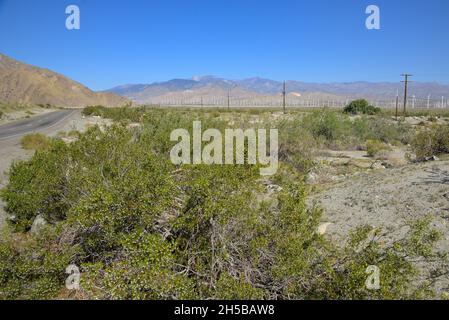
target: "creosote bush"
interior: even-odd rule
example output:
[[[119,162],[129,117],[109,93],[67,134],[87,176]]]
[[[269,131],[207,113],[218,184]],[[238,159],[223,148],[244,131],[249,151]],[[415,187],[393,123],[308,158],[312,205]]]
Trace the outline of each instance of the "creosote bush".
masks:
[[[9,183],[1,193],[8,213],[16,216],[9,226],[11,232],[0,237],[0,299],[63,298],[70,296],[64,286],[67,266],[74,263],[81,269],[81,288],[78,295],[86,299],[395,299],[421,296],[424,289],[412,285],[417,272],[407,257],[419,257],[430,254],[437,237],[425,222],[411,228],[408,239],[387,247],[381,246],[369,227],[357,231],[347,246],[339,249],[316,232],[321,216],[319,208],[306,208],[307,189],[303,182],[303,170],[308,160],[294,158],[300,138],[290,137],[282,147],[283,167],[273,179],[283,188],[277,192],[269,192],[260,177],[258,167],[250,165],[196,166],[189,165],[175,166],[169,161],[169,133],[176,128],[191,128],[192,122],[198,115],[157,110],[136,111],[142,127],[132,131],[122,124],[114,125],[103,131],[94,126],[69,145],[52,139],[48,148],[38,151],[30,160],[15,163],[11,169]],[[315,135],[333,139],[343,131],[334,115],[325,115],[323,120],[318,117],[310,128],[298,128],[297,122],[285,123],[280,127],[289,135]],[[377,291],[368,290],[365,286],[367,265],[377,265],[382,271],[382,289]],[[27,232],[38,214],[48,222],[41,233],[33,234]],[[225,128],[229,124],[203,116],[203,127]],[[121,113],[121,117],[135,117],[134,113]]]
[[[437,155],[445,153],[449,153],[449,125],[433,125],[430,129],[426,129],[417,133],[411,143],[413,151],[414,151],[418,160],[422,160],[426,157]]]
[[[367,140],[366,145],[367,152],[370,157],[373,157],[379,154],[380,152],[385,151],[391,150],[391,148],[389,146],[382,142],[378,140]]]
[[[353,114],[364,114],[373,115],[379,113],[380,113],[381,109],[373,106],[368,103],[369,102],[364,99],[360,99],[350,102],[344,109],[344,113]]]
[[[365,144],[366,140],[379,140],[385,143],[397,143],[408,144],[412,137],[412,131],[409,125],[401,123],[395,123],[383,117],[374,117],[362,116],[353,120],[347,115],[334,110],[325,108],[320,110],[314,111],[303,117],[301,121],[297,125],[307,130],[315,140],[316,144],[333,149],[361,149]]]

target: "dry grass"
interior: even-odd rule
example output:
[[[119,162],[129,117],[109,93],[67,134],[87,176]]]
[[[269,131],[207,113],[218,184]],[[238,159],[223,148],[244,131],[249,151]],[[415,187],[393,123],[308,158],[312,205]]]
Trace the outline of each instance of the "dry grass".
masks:
[[[50,139],[48,138],[44,135],[40,133],[34,133],[32,134],[28,134],[24,136],[21,140],[21,145],[23,149],[28,150],[42,150],[48,148],[50,144]]]

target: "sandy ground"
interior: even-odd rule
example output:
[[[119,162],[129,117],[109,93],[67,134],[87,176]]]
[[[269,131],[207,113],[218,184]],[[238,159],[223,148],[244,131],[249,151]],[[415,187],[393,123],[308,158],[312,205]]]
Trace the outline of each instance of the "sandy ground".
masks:
[[[444,253],[449,253],[449,161],[435,161],[431,162],[410,164],[404,166],[388,169],[371,170],[348,176],[342,181],[329,185],[326,189],[319,191],[309,199],[309,205],[315,203],[324,209],[322,223],[327,225],[326,236],[335,243],[343,244],[347,239],[350,231],[361,225],[369,225],[382,228],[384,232],[383,239],[387,242],[403,238],[409,229],[407,222],[430,215],[433,220],[432,225],[443,234],[442,239],[437,245],[437,250]],[[438,280],[436,286],[439,291],[443,290],[449,293],[449,275]],[[426,271],[430,272],[432,264],[424,263],[420,266]]]
[[[0,125],[13,121],[31,117],[34,116],[43,114],[48,113],[59,110],[60,109],[46,108],[35,107],[25,108],[24,109],[7,111],[5,113],[0,120]]]
[[[0,189],[4,187],[7,183],[8,177],[8,171],[12,163],[15,161],[25,160],[30,158],[34,153],[33,151],[21,149],[20,141],[21,137],[16,137],[11,139],[0,141]],[[65,120],[50,128],[42,130],[41,132],[49,136],[55,136],[62,132],[68,132],[73,130],[82,131],[86,130],[87,127],[98,124],[99,125],[107,125],[111,123],[109,120],[106,120],[99,117],[84,117],[81,115],[81,111],[77,111]],[[0,228],[3,224],[6,217],[3,208],[3,204],[0,200]],[[41,109],[45,111],[50,109]]]

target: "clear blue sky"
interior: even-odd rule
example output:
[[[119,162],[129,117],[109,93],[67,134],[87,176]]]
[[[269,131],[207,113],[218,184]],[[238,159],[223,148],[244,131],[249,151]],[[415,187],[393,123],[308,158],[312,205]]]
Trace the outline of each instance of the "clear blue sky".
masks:
[[[0,0],[0,52],[22,61],[54,70],[70,77],[96,90],[105,89],[124,83],[143,83],[210,74],[233,79],[258,76],[279,80],[286,79],[321,82],[366,80],[371,81],[398,81],[403,71],[414,73],[416,81],[434,81],[449,83],[449,0],[443,0],[316,0],[310,1],[290,0],[147,0],[143,1],[59,0]],[[77,4],[81,12],[81,30],[69,31],[65,28],[65,7],[70,4]],[[366,30],[365,25],[365,8],[371,4],[379,5],[381,12],[381,30]]]

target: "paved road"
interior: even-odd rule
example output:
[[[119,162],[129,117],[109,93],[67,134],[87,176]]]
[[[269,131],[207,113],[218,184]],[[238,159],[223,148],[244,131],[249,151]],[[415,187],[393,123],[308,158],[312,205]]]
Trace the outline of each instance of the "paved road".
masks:
[[[47,129],[57,125],[65,120],[77,111],[75,110],[61,110],[37,116],[26,119],[13,122],[5,124],[0,126],[0,141],[6,140],[19,137],[26,134]]]
[[[76,109],[70,110],[61,110],[32,117],[27,119],[10,122],[0,126],[0,190],[7,182],[7,178],[6,173],[13,161],[21,160],[25,160],[32,156],[33,152],[21,148],[20,143],[20,138],[27,133],[37,132],[41,132],[45,134],[53,134],[58,130],[62,130],[72,118],[78,118],[80,111]],[[0,200],[0,230],[5,220],[6,215],[3,208],[3,204]]]

